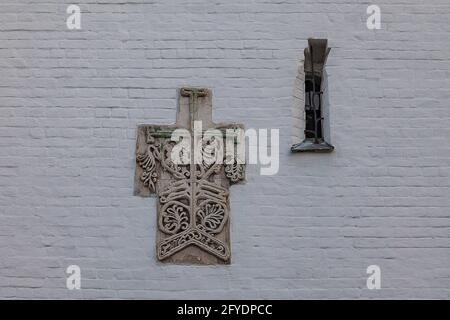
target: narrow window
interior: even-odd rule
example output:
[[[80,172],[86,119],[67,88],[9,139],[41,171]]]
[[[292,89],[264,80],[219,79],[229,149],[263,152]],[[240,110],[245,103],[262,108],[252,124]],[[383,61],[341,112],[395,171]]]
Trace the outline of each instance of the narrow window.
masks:
[[[291,152],[331,152],[334,148],[326,139],[324,132],[325,116],[323,101],[323,72],[327,57],[330,51],[327,45],[327,39],[308,39],[308,47],[304,52],[305,57],[304,61],[305,83],[305,129],[304,131],[305,137],[302,142],[291,147]]]

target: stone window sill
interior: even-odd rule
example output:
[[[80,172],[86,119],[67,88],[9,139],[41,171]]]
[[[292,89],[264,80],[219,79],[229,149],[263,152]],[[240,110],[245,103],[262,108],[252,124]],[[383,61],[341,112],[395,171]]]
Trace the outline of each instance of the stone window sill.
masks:
[[[293,145],[291,148],[291,152],[295,153],[300,152],[313,152],[328,153],[333,151],[335,147],[323,140],[318,142],[319,143],[315,143],[313,139],[305,139],[304,141],[298,144]]]

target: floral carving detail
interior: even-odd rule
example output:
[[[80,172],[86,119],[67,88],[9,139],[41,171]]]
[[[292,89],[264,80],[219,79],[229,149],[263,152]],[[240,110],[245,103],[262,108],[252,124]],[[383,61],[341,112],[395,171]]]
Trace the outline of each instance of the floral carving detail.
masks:
[[[142,174],[141,174],[140,178],[144,185],[149,188],[150,192],[155,192],[155,185],[158,179],[158,176],[156,172],[156,160],[159,159],[159,153],[156,146],[152,144],[147,147],[146,153],[140,154],[137,155],[137,160],[140,166],[143,170]]]
[[[175,178],[180,179],[190,178],[190,170],[189,172],[190,165],[179,165],[173,162],[171,158],[172,149],[175,143],[171,141],[166,141],[162,144],[161,159],[161,164],[164,169],[172,174]]]
[[[221,156],[221,154],[223,158],[223,142],[213,135],[209,137],[205,137],[199,141],[199,149],[201,152],[202,161],[202,165],[207,169],[214,165]]]
[[[162,231],[168,234],[175,234],[179,232],[187,229],[189,225],[189,209],[184,205],[180,203],[176,202],[171,202],[163,207],[159,216],[159,226]]]
[[[226,209],[223,204],[215,202],[207,202],[201,205],[196,214],[197,227],[202,230],[212,233],[219,233],[222,229],[226,221]]]
[[[245,177],[245,166],[242,164],[238,164],[237,162],[233,162],[235,163],[225,165],[225,169],[224,170],[227,178],[228,178],[234,183],[238,182],[239,180],[243,180]]]

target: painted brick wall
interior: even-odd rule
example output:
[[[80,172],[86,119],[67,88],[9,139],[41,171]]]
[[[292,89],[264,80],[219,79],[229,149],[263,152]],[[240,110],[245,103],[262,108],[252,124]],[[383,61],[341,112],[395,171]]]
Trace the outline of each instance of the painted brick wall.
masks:
[[[374,3],[354,0],[252,0],[192,0],[78,0],[1,0],[0,9],[0,298],[450,298],[450,5],[448,0],[378,0]],[[232,228],[232,265],[205,267],[162,265],[155,260],[155,199],[133,197],[133,184],[136,125],[140,123],[170,123],[175,120],[177,88],[184,85],[206,86],[213,89],[215,121],[240,121],[248,128],[280,128],[280,172],[274,176],[260,176],[257,166],[249,166],[246,184],[231,188]],[[290,154],[294,92],[300,58],[310,36],[328,38],[332,49],[328,62],[328,77],[331,137],[336,149],[332,154]],[[66,7],[73,2],[82,9],[82,30],[66,29]],[[81,266],[82,290],[66,290],[66,269],[71,263]],[[366,289],[366,267],[379,264],[382,274],[382,290]],[[382,30],[366,29],[367,5],[379,4],[382,15]]]

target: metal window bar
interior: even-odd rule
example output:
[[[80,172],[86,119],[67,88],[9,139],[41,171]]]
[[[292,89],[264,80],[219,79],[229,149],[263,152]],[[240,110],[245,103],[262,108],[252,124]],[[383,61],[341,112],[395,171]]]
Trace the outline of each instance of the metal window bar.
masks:
[[[335,148],[325,140],[323,127],[324,121],[322,100],[323,101],[322,83],[323,77],[323,70],[330,48],[327,48],[327,39],[308,39],[308,47],[305,51],[305,131],[305,140],[302,142],[291,147],[291,152],[304,152],[308,151],[323,152],[330,152]]]

